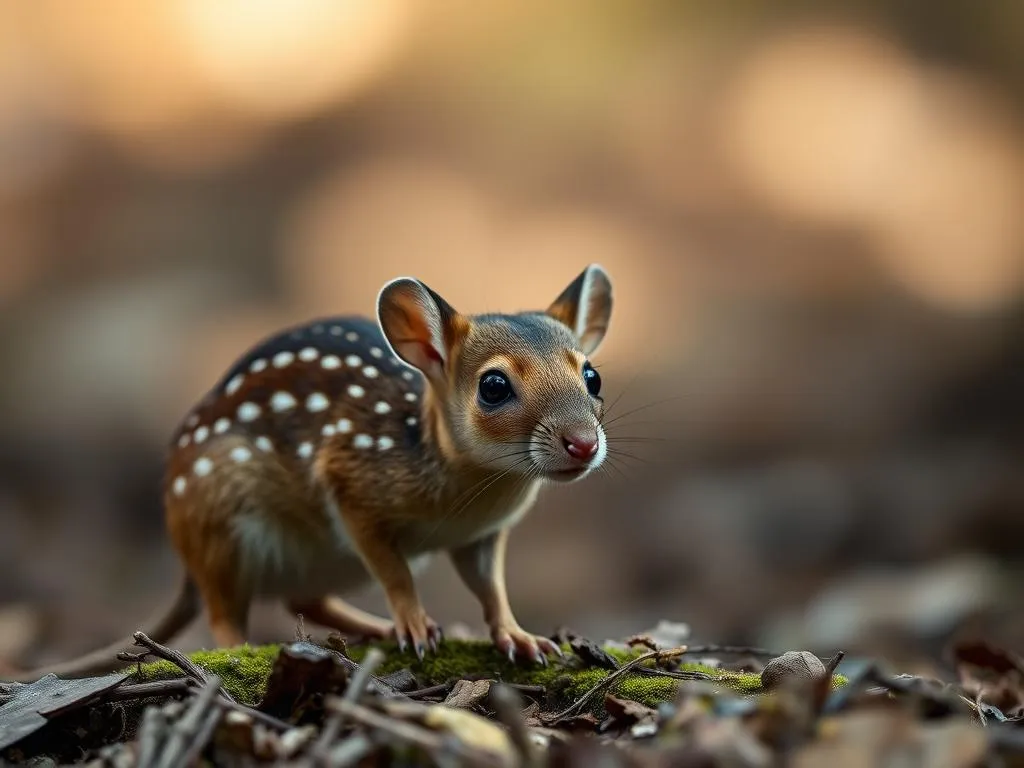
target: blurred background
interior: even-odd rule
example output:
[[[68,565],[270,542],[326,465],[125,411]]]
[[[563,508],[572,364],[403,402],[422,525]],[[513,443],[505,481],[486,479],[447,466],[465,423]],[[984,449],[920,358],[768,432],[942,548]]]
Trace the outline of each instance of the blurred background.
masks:
[[[545,307],[588,262],[600,262],[613,276],[617,301],[610,334],[598,356],[618,435],[634,440],[600,477],[549,492],[513,536],[508,584],[522,624],[543,633],[564,624],[598,638],[623,636],[668,619],[688,622],[699,640],[883,652],[908,663],[935,653],[952,634],[972,629],[1024,646],[1024,618],[1018,591],[1024,518],[1024,131],[1024,3],[602,1],[330,0],[96,0],[91,3],[0,0],[0,576],[0,657],[28,663],[66,657],[135,630],[174,590],[179,570],[164,533],[158,486],[168,437],[180,417],[245,347],[282,325],[321,314],[370,313],[379,285],[398,274],[416,274],[464,312]],[[481,626],[477,607],[443,560],[423,579],[423,600],[437,620]],[[254,639],[290,637],[295,623],[281,609],[263,606],[253,617]],[[199,624],[180,643],[194,647],[210,641]],[[356,602],[381,611],[378,592]]]

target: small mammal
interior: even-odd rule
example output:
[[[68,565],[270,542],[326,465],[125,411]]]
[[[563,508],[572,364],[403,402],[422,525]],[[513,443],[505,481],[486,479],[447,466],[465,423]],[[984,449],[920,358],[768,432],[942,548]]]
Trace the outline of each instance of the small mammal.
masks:
[[[282,599],[291,611],[342,633],[375,638],[393,637],[421,655],[441,639],[440,629],[420,604],[413,573],[433,554],[446,551],[465,585],[479,600],[494,644],[509,656],[543,662],[558,646],[521,628],[511,609],[505,586],[505,553],[510,528],[527,513],[544,481],[578,481],[601,464],[607,452],[600,377],[589,361],[607,332],[612,306],[611,282],[602,267],[590,264],[544,311],[463,316],[423,282],[401,277],[386,284],[377,296],[377,321],[355,317],[325,318],[279,332],[244,353],[180,423],[172,438],[163,487],[167,528],[187,572],[173,606],[146,633],[164,643],[204,611],[217,644],[226,648],[246,641],[249,604],[258,597]],[[110,668],[119,644],[49,668],[14,676],[33,679],[46,672],[73,676]],[[391,620],[359,611],[338,596],[374,580],[384,588]]]

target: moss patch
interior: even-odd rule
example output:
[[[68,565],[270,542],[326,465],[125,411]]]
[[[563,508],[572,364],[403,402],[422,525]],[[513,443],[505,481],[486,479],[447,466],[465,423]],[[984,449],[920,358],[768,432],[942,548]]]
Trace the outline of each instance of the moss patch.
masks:
[[[225,688],[239,701],[250,706],[259,702],[265,692],[267,681],[280,648],[280,645],[251,646],[246,645],[234,648],[198,651],[187,655],[195,664],[204,670],[221,677]],[[181,677],[181,671],[167,660],[141,664],[134,678],[139,682]]]
[[[547,667],[511,663],[488,642],[448,640],[436,655],[430,654],[421,662],[411,652],[401,653],[393,642],[376,645],[387,655],[377,674],[383,676],[408,667],[423,685],[435,685],[462,677],[491,678],[510,683],[545,686],[559,702],[569,703],[585,693],[610,673],[605,669],[580,667],[567,647],[563,648],[568,663],[555,663]],[[198,666],[221,677],[227,690],[241,702],[254,705],[262,698],[271,669],[279,650],[280,645],[248,646],[195,652],[189,656]],[[670,678],[625,674],[611,686],[610,693],[652,706],[675,697],[678,681]],[[748,695],[762,692],[760,678],[757,674],[726,671],[694,663],[683,663],[681,669],[709,674],[722,689]],[[139,681],[162,679],[179,676],[180,672],[168,662],[160,661],[141,665],[137,677]],[[622,664],[645,652],[605,649]],[[358,662],[365,656],[368,647],[352,647],[348,654]],[[845,684],[845,678],[837,675],[833,680],[834,688]]]

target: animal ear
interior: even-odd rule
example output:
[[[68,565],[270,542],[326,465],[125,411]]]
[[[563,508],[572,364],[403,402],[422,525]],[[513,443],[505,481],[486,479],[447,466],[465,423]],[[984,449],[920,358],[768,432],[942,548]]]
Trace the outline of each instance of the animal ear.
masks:
[[[547,310],[547,314],[566,325],[574,332],[585,354],[590,355],[598,348],[608,329],[612,307],[612,287],[609,277],[602,267],[596,264],[591,264],[565,289]]]
[[[466,333],[468,322],[441,297],[420,281],[410,278],[398,278],[386,284],[379,293],[377,304],[378,320],[384,335],[395,354],[402,360],[421,371],[433,382],[443,381],[445,372],[450,367],[453,348]]]

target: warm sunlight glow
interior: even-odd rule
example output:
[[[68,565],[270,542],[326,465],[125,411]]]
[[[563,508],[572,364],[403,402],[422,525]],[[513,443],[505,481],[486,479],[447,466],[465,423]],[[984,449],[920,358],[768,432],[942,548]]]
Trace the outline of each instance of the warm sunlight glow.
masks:
[[[273,116],[288,116],[307,113],[363,87],[381,73],[394,57],[409,22],[410,6],[403,0],[176,0],[177,14],[185,44],[197,65],[227,102],[239,108]]]

